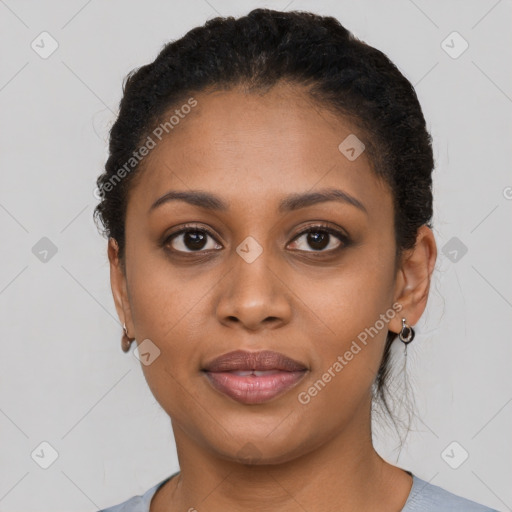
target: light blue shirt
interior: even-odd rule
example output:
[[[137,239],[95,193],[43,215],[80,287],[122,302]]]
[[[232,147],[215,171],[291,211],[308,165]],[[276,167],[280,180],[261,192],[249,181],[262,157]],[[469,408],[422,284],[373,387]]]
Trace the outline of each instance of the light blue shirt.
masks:
[[[413,482],[411,490],[407,500],[401,512],[498,512],[498,511],[479,504],[454,494],[440,487],[431,484],[417,477],[409,472],[413,478]],[[159,488],[178,473],[176,473],[158,483],[140,496],[135,496],[120,504],[100,511],[98,512],[149,512],[151,499]]]

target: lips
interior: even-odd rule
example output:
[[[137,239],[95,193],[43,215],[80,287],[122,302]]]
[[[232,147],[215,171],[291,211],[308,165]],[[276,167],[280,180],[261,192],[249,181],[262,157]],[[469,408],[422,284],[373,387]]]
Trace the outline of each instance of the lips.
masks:
[[[271,351],[250,352],[239,350],[222,355],[209,362],[204,366],[203,370],[213,388],[238,402],[248,404],[258,404],[266,402],[286,392],[296,385],[303,378],[307,371],[307,366],[280,353]]]
[[[259,371],[277,370],[282,371],[299,371],[307,369],[305,365],[290,358],[278,352],[270,351],[250,352],[239,350],[238,351],[230,352],[219,357],[206,364],[204,369],[211,372],[242,371],[254,370]]]

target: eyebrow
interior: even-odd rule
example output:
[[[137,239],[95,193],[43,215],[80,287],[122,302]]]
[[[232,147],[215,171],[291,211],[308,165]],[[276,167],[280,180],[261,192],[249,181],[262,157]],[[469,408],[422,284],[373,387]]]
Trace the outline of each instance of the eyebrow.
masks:
[[[351,205],[368,214],[366,207],[356,198],[343,190],[330,188],[312,192],[292,194],[284,198],[279,204],[278,211],[282,213],[293,211],[320,203],[331,201],[336,201]],[[149,212],[166,203],[177,200],[186,202],[189,204],[214,211],[225,211],[229,210],[229,205],[220,198],[210,193],[198,190],[191,190],[189,191],[171,191],[165,194],[155,201],[150,207]]]

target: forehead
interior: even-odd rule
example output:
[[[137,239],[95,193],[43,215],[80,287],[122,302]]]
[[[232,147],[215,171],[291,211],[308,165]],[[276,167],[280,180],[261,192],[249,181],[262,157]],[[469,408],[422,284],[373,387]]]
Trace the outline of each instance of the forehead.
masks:
[[[339,146],[346,140],[356,143],[357,152],[364,146],[357,147],[357,140],[364,140],[364,135],[352,124],[312,100],[305,90],[289,85],[279,85],[264,93],[247,93],[240,89],[193,94],[197,105],[186,114],[182,113],[178,122],[161,140],[155,139],[156,144],[143,163],[143,171],[134,191],[142,202],[149,205],[171,189],[203,189],[222,196],[230,203],[247,204],[247,200],[268,202],[292,193],[312,191],[318,188],[341,187],[365,203],[373,203],[379,197],[381,209],[391,206],[388,186],[377,178],[371,167],[371,163],[364,151],[356,158],[349,159]],[[164,119],[171,116],[181,105],[176,105]]]

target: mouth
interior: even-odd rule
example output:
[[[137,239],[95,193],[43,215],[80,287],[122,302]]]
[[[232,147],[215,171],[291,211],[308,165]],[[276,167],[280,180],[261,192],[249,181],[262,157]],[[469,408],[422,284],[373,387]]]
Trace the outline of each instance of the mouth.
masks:
[[[260,404],[271,400],[295,387],[304,377],[308,370],[307,366],[280,353],[271,351],[249,352],[240,350],[225,354],[207,363],[203,369],[208,381],[214,389],[238,402],[246,404]]]

